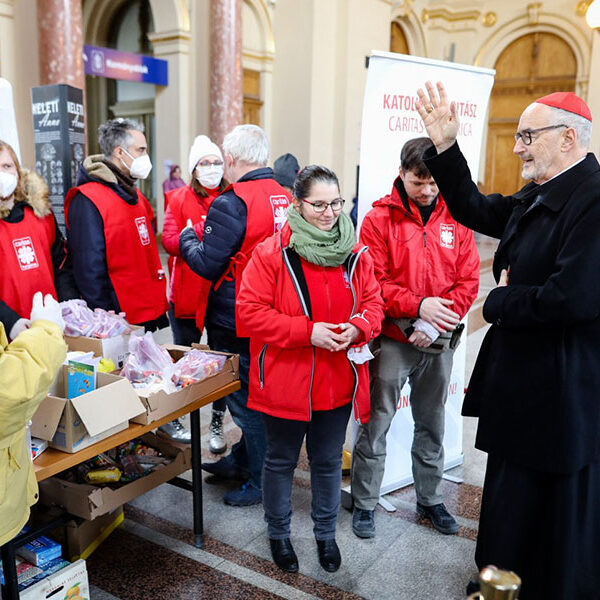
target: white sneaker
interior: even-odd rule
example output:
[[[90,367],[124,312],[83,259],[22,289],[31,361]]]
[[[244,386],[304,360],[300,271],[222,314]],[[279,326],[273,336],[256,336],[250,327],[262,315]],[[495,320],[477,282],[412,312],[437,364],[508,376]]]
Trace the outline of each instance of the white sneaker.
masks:
[[[191,444],[191,432],[188,431],[179,420],[175,420],[158,427],[158,436],[165,439],[179,443]]]
[[[212,419],[209,427],[210,433],[209,448],[212,453],[217,454],[221,454],[225,452],[227,448],[227,444],[224,437],[223,428],[224,411],[212,410]]]

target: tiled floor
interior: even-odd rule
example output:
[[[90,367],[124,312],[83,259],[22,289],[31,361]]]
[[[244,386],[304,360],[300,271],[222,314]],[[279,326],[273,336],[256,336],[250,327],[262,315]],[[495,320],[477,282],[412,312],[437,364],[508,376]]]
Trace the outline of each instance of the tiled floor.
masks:
[[[189,492],[165,484],[143,495],[127,506],[125,523],[87,560],[93,600],[231,599],[312,598],[351,600],[361,598],[377,600],[464,600],[465,583],[476,572],[473,560],[481,490],[485,466],[485,455],[473,448],[475,419],[464,419],[464,464],[450,473],[465,480],[462,484],[444,481],[445,504],[456,515],[460,528],[458,536],[442,536],[416,515],[413,486],[393,492],[386,497],[397,510],[388,513],[379,506],[376,511],[377,537],[361,541],[351,532],[351,514],[344,509],[340,510],[337,539],[343,556],[342,568],[334,575],[323,571],[318,564],[310,514],[310,489],[306,460],[303,456],[296,474],[293,496],[292,540],[300,560],[300,573],[293,575],[284,573],[272,564],[261,506],[235,508],[224,506],[220,497],[234,484],[222,484],[207,476],[204,483],[204,514],[205,532],[204,548],[198,549],[193,546],[191,499]],[[496,243],[481,237],[478,241],[482,263],[479,297],[470,314],[467,343],[467,380],[486,328],[481,312],[483,299],[494,284],[490,265]],[[206,448],[210,406],[202,409],[203,435],[203,454],[210,460],[212,456]],[[226,422],[227,437],[231,443],[240,435],[229,417]],[[168,331],[162,334],[170,342]]]

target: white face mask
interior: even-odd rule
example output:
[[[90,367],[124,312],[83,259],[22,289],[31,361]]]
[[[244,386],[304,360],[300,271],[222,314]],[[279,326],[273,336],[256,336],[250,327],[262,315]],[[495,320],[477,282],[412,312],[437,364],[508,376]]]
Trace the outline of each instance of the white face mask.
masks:
[[[137,179],[146,179],[150,172],[152,168],[152,164],[149,155],[146,153],[140,156],[135,158],[130,155],[125,149],[121,147],[123,150],[132,160],[131,166],[128,167],[131,177]],[[121,162],[127,167],[123,160]]]
[[[17,177],[15,174],[4,171],[0,171],[0,198],[5,199],[10,197],[14,192],[16,188],[18,182]]]
[[[224,165],[212,165],[210,166],[197,166],[195,170],[195,176],[198,182],[204,187],[208,189],[214,189],[218,187],[224,174]]]

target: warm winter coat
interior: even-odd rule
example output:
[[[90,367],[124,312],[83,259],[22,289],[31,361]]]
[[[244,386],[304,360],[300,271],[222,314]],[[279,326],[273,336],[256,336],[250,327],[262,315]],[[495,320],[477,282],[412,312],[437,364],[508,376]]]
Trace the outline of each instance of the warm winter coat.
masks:
[[[494,258],[494,275],[498,281],[502,269],[510,268],[508,285],[490,291],[483,308],[484,318],[492,324],[481,346],[463,407],[463,415],[479,417],[476,448],[534,470],[557,473],[570,473],[600,459],[600,368],[600,280],[597,273],[600,259],[600,166],[593,154],[555,178],[541,185],[530,183],[512,196],[481,195],[472,181],[467,162],[455,143],[439,156],[428,152],[426,162],[455,218],[467,226],[501,240]]]
[[[183,260],[179,248],[179,242],[181,231],[187,225],[187,220],[191,219],[198,239],[202,239],[204,225],[209,208],[218,193],[218,189],[212,190],[207,190],[208,196],[202,197],[196,194],[191,186],[187,185],[168,192],[165,196],[168,202],[163,225],[162,244],[170,256],[169,263],[169,301],[173,304],[175,317],[182,318],[196,319],[200,330],[202,329],[211,282],[196,275]]]
[[[376,276],[381,286],[386,318],[383,325],[383,333],[387,336],[403,342],[407,341],[403,333],[391,320],[399,318],[417,318],[421,301],[426,297],[440,297],[452,300],[451,310],[464,317],[476,298],[479,284],[479,258],[472,231],[461,225],[452,217],[442,197],[438,195],[434,210],[424,226],[418,207],[408,198],[401,179],[397,177],[391,194],[376,201],[361,223],[360,242],[368,246],[374,263]]]
[[[73,270],[76,282],[82,297],[92,309],[101,308],[118,312],[122,310],[110,276],[107,261],[107,246],[103,219],[98,209],[91,200],[79,191],[78,191],[69,198],[67,237],[73,264]],[[120,185],[115,174],[104,164],[102,155],[93,155],[86,158],[78,173],[77,180],[78,187],[90,182],[94,182],[100,184],[118,196],[123,203],[130,206],[136,206],[140,200],[137,193],[132,195]],[[161,315],[148,321],[136,323],[150,330],[168,326],[166,314]],[[149,229],[148,234],[154,239],[154,234]]]
[[[46,269],[40,276],[40,281],[45,281],[45,291],[52,294],[60,301],[78,297],[65,241],[59,229],[50,205],[47,186],[41,177],[33,172],[22,170],[23,184],[25,195],[24,200],[15,202],[14,206],[9,210],[0,207],[0,234],[6,239],[10,237],[13,229],[19,229],[21,240],[24,233],[30,238],[29,232],[23,232],[21,225],[25,219],[36,219],[39,226],[36,233],[37,240],[32,258],[39,267],[31,270],[27,269],[27,274],[31,275],[39,269]],[[17,320],[29,317],[33,293],[29,294],[22,302],[15,303],[13,298],[20,296],[21,289],[16,285],[14,289],[5,289],[5,293],[0,295],[0,321],[4,324],[6,332],[10,331]],[[9,268],[21,272],[19,265],[14,260],[16,256],[13,248],[9,248],[10,257],[5,257],[2,262],[5,270]],[[17,311],[17,305],[27,307]],[[3,284],[7,284],[6,278]]]
[[[207,215],[203,237],[200,243],[195,232],[189,228],[182,232],[180,238],[180,251],[183,258],[193,271],[200,276],[213,282],[219,282],[219,286],[213,286],[209,295],[205,322],[207,329],[213,327],[230,331],[232,336],[236,336],[235,310],[236,282],[233,276],[219,281],[229,268],[231,259],[239,252],[245,239],[247,219],[247,208],[245,202],[230,187],[214,200]],[[272,168],[264,167],[249,172],[238,180],[237,184],[249,181],[273,180]]]
[[[8,345],[4,327],[0,322],[0,546],[17,535],[29,518],[30,508],[38,499],[38,489],[30,452],[26,439],[26,426],[46,394],[66,356],[66,346],[60,329],[56,324],[43,320],[36,320],[31,328],[19,334],[15,340]]]
[[[361,332],[354,345],[363,345],[379,334],[383,315],[383,303],[373,271],[373,264],[366,247],[356,246],[344,266],[324,268],[309,264],[288,247],[291,232],[287,224],[280,234],[276,234],[258,246],[243,274],[237,307],[240,326],[249,332],[251,358],[248,407],[281,418],[309,421],[313,410],[332,409],[352,401],[355,418],[361,423],[368,422],[370,409],[368,364],[356,365],[349,361],[345,351],[334,353],[311,345],[310,339],[314,322],[352,322]]]

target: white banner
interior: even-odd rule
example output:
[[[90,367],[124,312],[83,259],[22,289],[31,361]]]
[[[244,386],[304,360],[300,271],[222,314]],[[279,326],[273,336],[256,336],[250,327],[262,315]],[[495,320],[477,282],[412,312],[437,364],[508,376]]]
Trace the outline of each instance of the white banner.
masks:
[[[12,86],[8,80],[0,77],[0,140],[6,142],[11,145],[20,162],[21,160],[20,147],[15,115]]]
[[[425,88],[425,81],[444,82],[449,99],[456,102],[460,125],[458,141],[467,160],[473,177],[477,178],[488,103],[494,76],[493,70],[390,53],[374,52],[370,58],[364,101],[361,139],[358,220],[359,225],[374,201],[391,192],[393,182],[398,174],[401,147],[409,140],[427,135],[422,121],[416,109],[417,88]],[[387,437],[387,454],[385,472],[381,490],[383,495],[412,482],[411,447],[414,427],[409,402],[410,389],[407,383],[398,401],[398,409]],[[456,351],[446,407],[445,452],[445,469],[462,464],[462,419],[460,414],[464,387],[466,348],[466,331]]]

